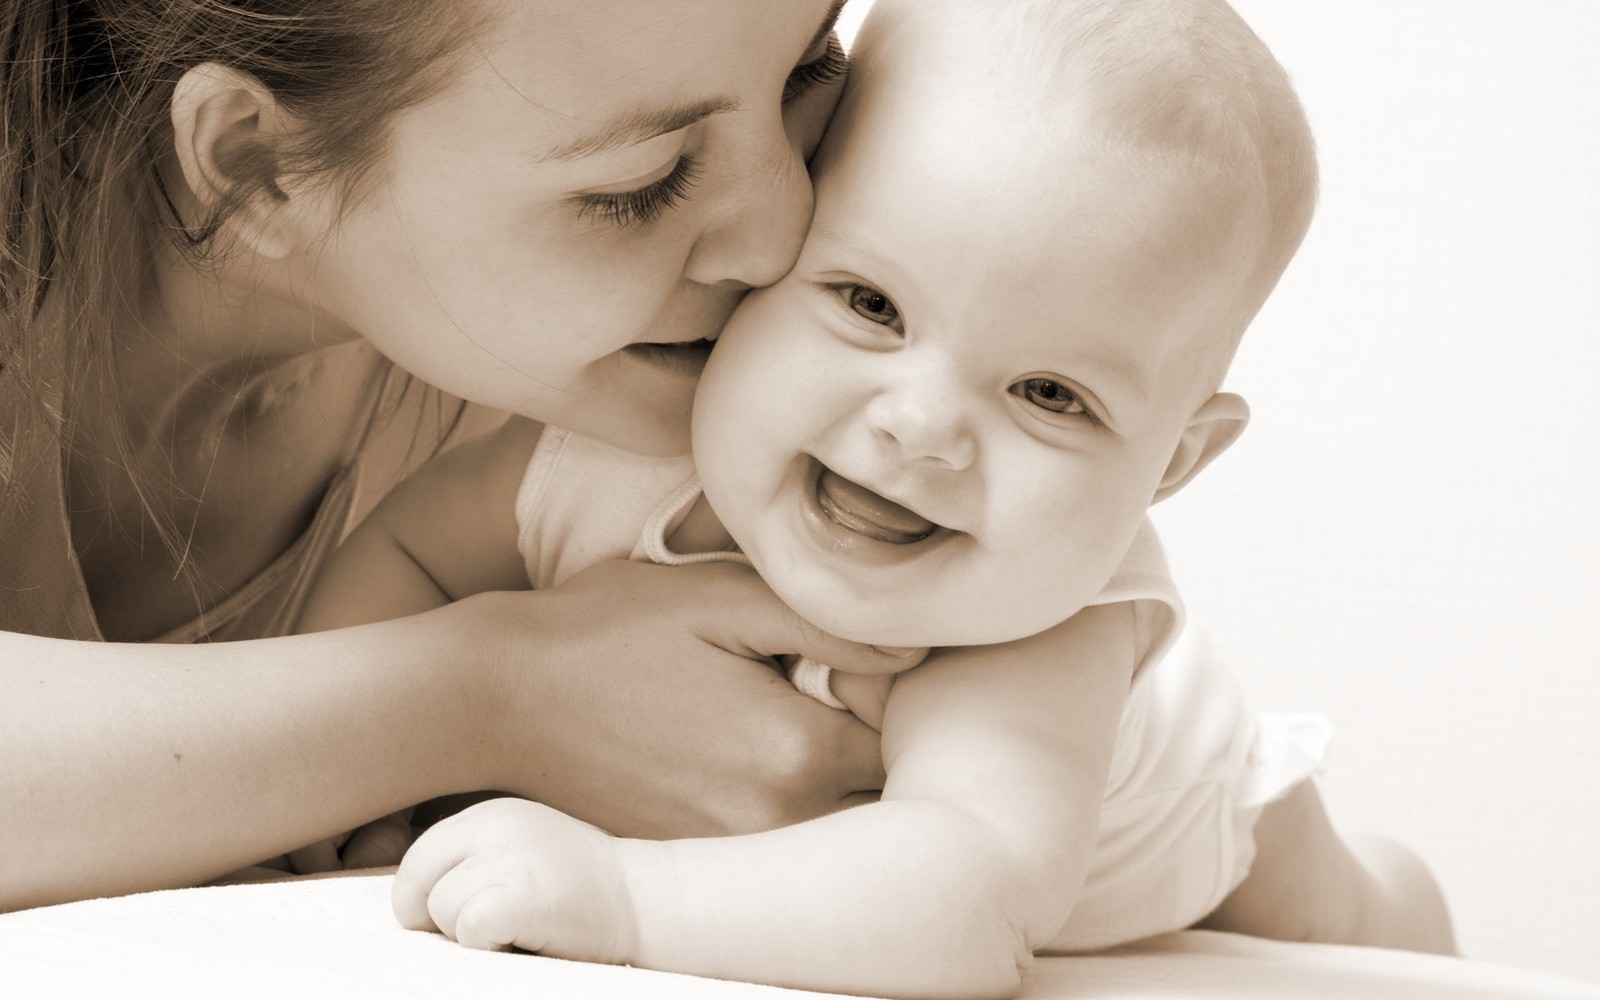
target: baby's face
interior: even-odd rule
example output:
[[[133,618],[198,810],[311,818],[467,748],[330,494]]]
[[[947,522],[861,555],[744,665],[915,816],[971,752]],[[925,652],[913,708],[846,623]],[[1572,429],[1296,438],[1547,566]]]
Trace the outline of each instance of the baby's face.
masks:
[[[1175,234],[1169,219],[1185,216],[1183,190],[1133,185],[1086,154],[1045,153],[1032,131],[964,88],[939,80],[945,60],[866,60],[816,162],[817,211],[796,268],[776,286],[749,295],[726,328],[701,381],[692,422],[695,456],[710,504],[778,595],[809,620],[841,636],[885,645],[957,645],[1005,641],[1042,630],[1071,616],[1094,596],[1117,566],[1168,468],[1176,442],[1198,400],[1190,369],[1172,359],[1199,316],[1214,313],[1232,286],[1192,260],[1193,246]]]

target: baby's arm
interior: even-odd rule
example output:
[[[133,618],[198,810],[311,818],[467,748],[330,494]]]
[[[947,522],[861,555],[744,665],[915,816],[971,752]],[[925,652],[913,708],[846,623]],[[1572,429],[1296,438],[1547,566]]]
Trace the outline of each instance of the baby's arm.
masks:
[[[462,597],[491,590],[528,589],[528,582],[516,544],[515,495],[543,425],[515,416],[495,432],[463,443],[431,460],[388,495],[339,547],[312,591],[297,630],[313,632],[407,616],[447,604]]]
[[[889,775],[881,801],[780,830],[741,837],[657,842],[617,839],[533,803],[505,800],[477,806],[425,833],[403,862],[395,885],[396,914],[410,927],[434,927],[477,947],[514,945],[555,955],[815,989],[899,996],[1002,996],[1016,992],[1033,953],[1064,924],[1088,868],[1110,756],[1134,661],[1132,610],[1122,605],[1092,608],[1040,636],[1001,646],[943,650],[895,683],[884,718],[883,747]]]

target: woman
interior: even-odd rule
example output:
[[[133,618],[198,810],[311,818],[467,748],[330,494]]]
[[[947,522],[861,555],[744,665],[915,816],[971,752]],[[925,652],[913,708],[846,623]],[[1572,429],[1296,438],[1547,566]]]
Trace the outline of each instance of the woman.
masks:
[[[487,787],[519,792],[622,833],[676,835],[756,829],[829,811],[882,780],[875,739],[864,726],[790,691],[762,659],[789,650],[865,671],[888,656],[816,633],[741,569],[607,564],[549,592],[479,597],[423,615],[352,630],[288,638],[300,594],[342,531],[410,466],[488,421],[395,371],[394,364],[448,393],[469,371],[481,402],[658,454],[684,448],[689,397],[708,344],[741,294],[788,269],[810,211],[804,163],[836,98],[842,68],[827,0],[777,5],[730,0],[445,3],[440,0],[5,2],[0,14],[0,187],[8,209],[0,287],[0,777],[0,909],[198,882],[432,796]]]

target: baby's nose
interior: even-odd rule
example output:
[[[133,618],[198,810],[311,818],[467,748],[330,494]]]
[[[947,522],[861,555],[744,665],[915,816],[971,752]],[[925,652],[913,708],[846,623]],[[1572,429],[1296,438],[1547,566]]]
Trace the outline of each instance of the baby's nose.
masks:
[[[965,469],[971,465],[976,455],[976,442],[958,391],[951,387],[920,381],[912,385],[905,385],[880,393],[867,406],[866,419],[874,433],[893,442],[907,460],[931,462],[953,470]]]

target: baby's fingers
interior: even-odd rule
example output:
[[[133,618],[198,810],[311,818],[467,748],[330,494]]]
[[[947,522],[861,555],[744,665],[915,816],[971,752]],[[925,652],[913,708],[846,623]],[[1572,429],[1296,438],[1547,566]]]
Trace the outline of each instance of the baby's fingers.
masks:
[[[441,823],[420,836],[403,857],[394,878],[391,894],[391,904],[398,922],[407,929],[428,931],[445,929],[437,924],[430,913],[431,896],[440,880],[465,859],[470,846],[464,841],[449,835],[449,827]]]
[[[517,887],[503,880],[503,867],[488,859],[468,858],[445,872],[428,892],[425,905],[430,923],[446,936],[466,947],[481,950],[503,950],[512,946],[535,952],[544,950],[548,944],[549,916],[541,898],[527,885]]]
[[[464,947],[482,950],[502,950],[513,945],[532,951],[539,951],[543,943],[529,938],[531,915],[526,910],[522,896],[507,885],[490,883],[477,888],[467,889],[465,898],[454,904],[454,939]],[[469,879],[464,877],[458,881],[466,883]],[[456,881],[447,877],[445,883]]]

